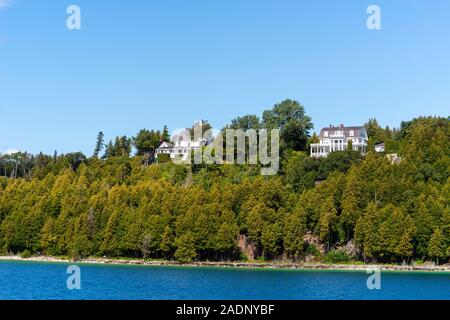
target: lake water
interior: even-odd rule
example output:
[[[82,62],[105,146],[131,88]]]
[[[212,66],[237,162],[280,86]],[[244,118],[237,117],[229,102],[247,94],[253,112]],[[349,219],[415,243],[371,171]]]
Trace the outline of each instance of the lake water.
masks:
[[[366,283],[369,275],[364,272],[344,271],[313,271],[222,268],[190,267],[169,267],[79,264],[81,272],[81,290],[68,290],[66,281],[70,275],[65,272],[70,264],[23,262],[9,261],[0,263],[0,299],[170,299],[272,299],[289,300],[298,299],[302,300],[321,299],[450,299],[450,273],[392,272],[381,272],[381,290],[369,290]]]

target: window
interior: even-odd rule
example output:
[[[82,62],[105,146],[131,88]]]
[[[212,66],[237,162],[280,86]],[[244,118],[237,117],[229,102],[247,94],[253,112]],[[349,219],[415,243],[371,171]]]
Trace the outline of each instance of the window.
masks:
[[[352,129],[349,134],[352,138],[354,136],[354,132]]]
[[[328,137],[328,131],[324,131],[324,137]]]

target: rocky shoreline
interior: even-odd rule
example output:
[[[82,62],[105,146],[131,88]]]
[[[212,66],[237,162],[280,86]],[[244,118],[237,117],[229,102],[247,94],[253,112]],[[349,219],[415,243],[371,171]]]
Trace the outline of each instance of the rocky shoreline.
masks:
[[[42,262],[65,263],[96,264],[129,265],[160,266],[175,266],[198,267],[223,267],[265,269],[288,269],[311,270],[325,270],[348,271],[365,271],[369,269],[378,269],[382,271],[415,271],[438,272],[450,272],[450,264],[437,266],[432,264],[416,265],[397,265],[375,264],[334,264],[314,263],[306,262],[302,263],[276,262],[209,262],[205,261],[199,262],[194,262],[187,264],[183,264],[173,261],[145,261],[141,259],[128,260],[104,258],[88,258],[75,261],[68,259],[59,258],[47,256],[37,256],[28,258],[24,258],[17,256],[0,256],[0,261],[21,261]]]

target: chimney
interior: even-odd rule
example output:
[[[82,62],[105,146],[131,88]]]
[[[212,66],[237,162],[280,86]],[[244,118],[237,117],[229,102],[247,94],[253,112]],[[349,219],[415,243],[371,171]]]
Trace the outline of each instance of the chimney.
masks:
[[[340,127],[343,128],[344,128],[344,124],[340,124]]]

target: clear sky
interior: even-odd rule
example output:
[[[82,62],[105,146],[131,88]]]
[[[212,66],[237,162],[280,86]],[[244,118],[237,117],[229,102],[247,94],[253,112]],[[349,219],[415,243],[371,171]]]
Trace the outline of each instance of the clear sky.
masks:
[[[304,105],[317,130],[330,124],[360,125],[375,116],[382,125],[398,126],[400,122],[421,115],[449,116],[450,109],[450,0],[444,0],[323,0],[319,1],[283,0],[153,0],[149,1],[63,0],[0,0],[0,152],[16,149],[35,153],[41,151],[48,153],[78,151],[91,155],[97,134],[101,129],[109,139],[117,135],[134,135],[140,128],[161,129],[165,123],[171,130],[190,126],[195,120],[207,119],[218,129],[236,116],[252,113],[259,115],[274,104],[286,98],[296,99]],[[71,4],[80,5],[82,29],[70,31],[66,27],[66,8]],[[371,3],[381,7],[382,30],[377,31],[366,28],[367,8]]]

